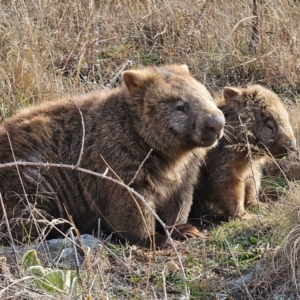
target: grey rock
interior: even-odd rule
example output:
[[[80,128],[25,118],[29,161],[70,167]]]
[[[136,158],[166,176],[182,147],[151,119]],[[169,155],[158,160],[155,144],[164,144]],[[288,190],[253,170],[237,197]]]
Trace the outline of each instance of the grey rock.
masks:
[[[99,240],[91,235],[85,234],[80,237],[81,238],[75,237],[73,241],[70,237],[54,239],[42,242],[36,244],[20,246],[4,246],[0,248],[0,255],[7,258],[8,263],[20,263],[23,255],[25,253],[29,250],[34,249],[37,251],[37,255],[40,260],[42,264],[51,267],[64,267],[71,268],[78,267],[84,262],[85,256],[84,254],[86,249],[97,249],[102,246],[103,241]]]

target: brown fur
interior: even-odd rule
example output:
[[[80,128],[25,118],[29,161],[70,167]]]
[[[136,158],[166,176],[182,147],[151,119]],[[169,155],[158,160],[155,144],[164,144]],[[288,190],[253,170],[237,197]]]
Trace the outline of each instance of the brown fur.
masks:
[[[24,110],[6,121],[0,128],[0,163],[10,162],[14,161],[13,153],[17,161],[44,162],[62,163],[76,165],[81,149],[83,131],[79,108],[83,116],[85,128],[84,148],[80,167],[103,173],[108,165],[111,169],[107,175],[116,178],[113,172],[125,183],[129,183],[133,178],[140,165],[152,148],[153,150],[131,185],[134,190],[141,194],[164,222],[168,225],[186,222],[192,201],[193,186],[197,177],[199,161],[203,160],[208,147],[215,145],[222,132],[225,121],[223,114],[216,106],[207,90],[190,75],[186,66],[170,65],[123,72],[124,85],[113,90],[99,91],[76,97],[71,97]],[[21,166],[19,176],[16,167],[0,168],[0,189],[14,239],[22,240],[25,228],[31,238],[35,238],[40,234],[32,222],[33,216],[28,208],[27,201],[50,219],[57,218],[67,219],[69,213],[80,232],[90,232],[97,227],[98,218],[101,218],[101,228],[143,246],[150,246],[150,236],[154,236],[157,247],[164,247],[167,237],[155,230],[155,219],[138,199],[139,210],[132,196],[127,190],[109,181],[85,173],[61,168],[50,168]],[[186,225],[181,229],[195,237],[200,232]],[[1,233],[7,233],[6,227],[2,221]],[[55,230],[48,237],[58,235]],[[8,141],[8,134],[11,141],[12,150]],[[2,209],[0,216],[4,221]]]
[[[219,144],[208,153],[205,163],[201,168],[201,174],[194,195],[193,205],[190,216],[199,217],[204,208],[212,205],[222,211],[226,217],[239,217],[246,218],[251,216],[245,213],[245,206],[256,203],[261,180],[261,169],[264,165],[268,156],[280,158],[286,155],[289,150],[296,150],[296,141],[289,120],[288,114],[283,104],[276,94],[259,85],[249,85],[245,87],[233,88],[224,88],[223,96],[215,99],[218,106],[224,113],[226,121],[224,137],[220,140]],[[250,157],[247,145],[248,140],[251,151]]]

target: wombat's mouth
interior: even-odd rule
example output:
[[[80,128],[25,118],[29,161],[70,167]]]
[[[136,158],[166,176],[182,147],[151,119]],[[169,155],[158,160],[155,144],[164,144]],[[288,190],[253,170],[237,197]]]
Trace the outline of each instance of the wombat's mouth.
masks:
[[[206,129],[205,133],[200,140],[200,142],[202,147],[206,147],[213,146],[223,135],[223,128],[221,131],[217,132],[213,129],[209,128]]]
[[[188,142],[186,142],[186,146],[190,147],[188,148],[201,147],[205,148],[210,147],[216,145],[218,140],[218,136],[216,135],[208,137],[207,136],[197,137],[193,136]]]
[[[211,138],[205,137],[200,140],[200,146],[203,147],[209,147],[214,145],[219,139],[219,135],[214,134],[214,137],[209,137]]]
[[[214,145],[217,141],[218,140],[213,141],[201,140],[200,146],[203,147],[209,147]]]
[[[271,151],[272,156],[276,159],[278,159],[276,160],[282,159],[287,156],[293,151],[295,150],[288,150],[283,152],[278,152],[272,153]]]
[[[293,140],[283,143],[277,144],[270,148],[270,152],[275,159],[281,159],[287,156],[292,152],[296,151],[297,149],[295,140]]]

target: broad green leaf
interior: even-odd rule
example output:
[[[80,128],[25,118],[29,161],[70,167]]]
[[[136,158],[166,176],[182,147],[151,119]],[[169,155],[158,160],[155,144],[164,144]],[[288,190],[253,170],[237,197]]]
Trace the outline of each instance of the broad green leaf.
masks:
[[[36,265],[34,266],[32,266],[28,268],[28,272],[32,275],[34,275],[36,277],[44,277],[46,273],[45,272],[44,268],[42,266]]]
[[[22,264],[24,267],[26,269],[32,266],[40,265],[40,262],[38,258],[37,259],[37,254],[35,249],[31,249],[24,254],[22,258]]]
[[[45,281],[50,285],[52,285],[57,288],[61,290],[64,290],[65,286],[64,277],[64,272],[61,270],[55,270],[49,273],[44,276]]]

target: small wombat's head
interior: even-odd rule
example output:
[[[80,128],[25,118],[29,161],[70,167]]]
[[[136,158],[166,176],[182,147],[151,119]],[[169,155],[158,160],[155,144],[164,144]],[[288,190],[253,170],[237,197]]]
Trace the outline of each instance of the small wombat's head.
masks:
[[[283,157],[290,151],[296,151],[296,140],[291,126],[289,121],[289,117],[287,111],[282,102],[277,95],[268,89],[258,85],[252,85],[250,84],[245,87],[233,88],[225,87],[223,93],[227,105],[240,115],[241,122],[244,123],[250,142],[260,148],[265,150],[277,158]]]
[[[187,150],[196,147],[209,147],[216,144],[216,142],[223,134],[223,129],[225,122],[223,113],[218,109],[211,96],[205,87],[191,76],[186,65],[170,65],[158,67],[149,67],[144,69],[125,71],[123,74],[123,79],[130,94],[128,102],[131,107],[137,112],[140,119],[140,131],[142,135],[152,147],[158,150],[170,151]]]

